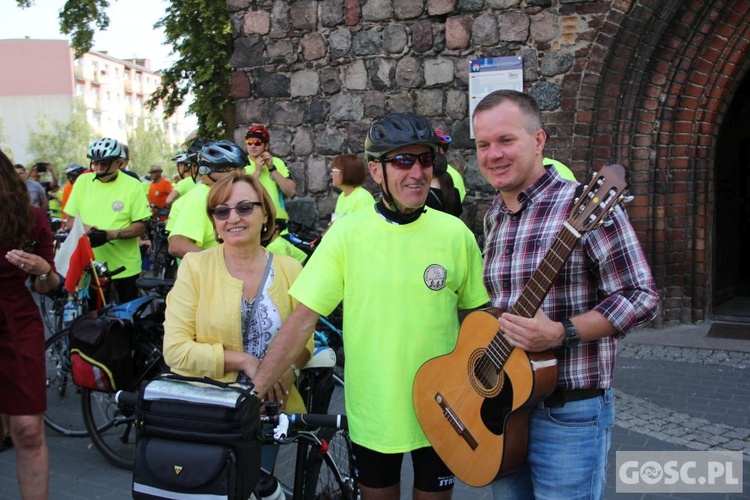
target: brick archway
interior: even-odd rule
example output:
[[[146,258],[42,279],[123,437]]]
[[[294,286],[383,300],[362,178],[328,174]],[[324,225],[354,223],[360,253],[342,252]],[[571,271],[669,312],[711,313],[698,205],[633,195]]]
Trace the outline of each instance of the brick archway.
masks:
[[[629,167],[632,193],[637,197],[627,208],[648,255],[663,299],[662,320],[666,323],[706,320],[711,308],[711,272],[714,201],[713,184],[715,145],[725,111],[748,69],[746,55],[750,42],[750,1],[687,2],[654,0],[638,2],[626,13],[611,10],[596,39],[586,66],[566,76],[565,91],[581,96],[592,94],[591,85],[595,86],[594,99],[578,98],[574,123],[573,166],[579,173],[611,162],[623,162]],[[600,75],[599,81],[591,82],[591,75]]]

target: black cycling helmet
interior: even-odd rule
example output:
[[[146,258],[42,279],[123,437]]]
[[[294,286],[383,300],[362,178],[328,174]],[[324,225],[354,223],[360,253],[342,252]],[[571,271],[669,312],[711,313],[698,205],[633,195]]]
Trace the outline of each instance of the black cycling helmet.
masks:
[[[83,165],[73,163],[69,165],[65,168],[64,173],[67,176],[72,176],[76,178],[86,170],[86,169]]]
[[[123,157],[123,149],[121,145],[117,140],[105,137],[94,141],[89,147],[87,157],[93,161],[103,161],[119,159]]]
[[[222,141],[210,142],[203,147],[198,155],[199,174],[205,175],[215,170],[225,170],[233,168],[244,168],[249,162],[247,154],[238,146],[232,142],[227,140],[220,140]]]
[[[436,152],[441,143],[433,128],[425,117],[409,112],[403,113],[391,113],[376,121],[372,124],[365,140],[365,157],[367,161],[383,157],[388,153],[398,148],[409,145],[422,144],[429,147]]]
[[[198,139],[193,140],[187,149],[187,157],[190,162],[197,164],[197,159],[198,155],[204,146],[208,144],[213,141],[205,139],[198,138]]]

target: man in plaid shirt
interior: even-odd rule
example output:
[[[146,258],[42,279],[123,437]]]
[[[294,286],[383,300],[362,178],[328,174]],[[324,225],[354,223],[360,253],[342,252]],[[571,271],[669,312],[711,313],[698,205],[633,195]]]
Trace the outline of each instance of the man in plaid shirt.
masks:
[[[614,424],[614,402],[611,390],[616,352],[616,339],[623,336],[631,329],[652,321],[657,316],[659,299],[650,269],[635,233],[623,209],[618,206],[605,225],[584,234],[552,286],[539,311],[531,318],[504,313],[499,320],[504,335],[512,345],[528,352],[537,352],[552,349],[558,362],[558,378],[556,392],[531,412],[527,460],[520,472],[493,482],[494,498],[602,498],[605,490],[607,454],[611,443],[611,429]],[[507,311],[516,301],[570,214],[578,187],[577,183],[563,180],[554,169],[543,167],[543,150],[546,140],[538,107],[533,98],[521,92],[503,90],[490,93],[477,106],[472,116],[480,171],[498,193],[485,217],[484,280],[493,306]]]

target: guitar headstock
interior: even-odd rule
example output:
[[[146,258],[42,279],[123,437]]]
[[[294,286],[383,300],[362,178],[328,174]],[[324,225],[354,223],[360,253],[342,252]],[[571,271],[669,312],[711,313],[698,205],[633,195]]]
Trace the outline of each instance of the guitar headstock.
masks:
[[[604,223],[605,218],[611,213],[616,205],[627,198],[628,183],[625,178],[625,168],[619,164],[613,164],[604,167],[598,172],[594,176],[578,199],[567,222],[571,226],[581,233],[589,231]]]

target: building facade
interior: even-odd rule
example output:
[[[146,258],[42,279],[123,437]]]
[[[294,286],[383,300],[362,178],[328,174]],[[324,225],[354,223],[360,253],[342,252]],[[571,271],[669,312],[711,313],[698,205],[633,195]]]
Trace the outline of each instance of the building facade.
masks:
[[[322,215],[332,211],[333,197],[325,167],[331,156],[342,152],[361,153],[369,122],[390,111],[414,111],[429,117],[434,125],[453,134],[454,153],[462,157],[469,196],[463,219],[481,236],[481,221],[493,194],[477,170],[475,150],[469,134],[468,95],[469,60],[487,57],[522,56],[524,67],[524,89],[539,101],[549,138],[546,154],[570,165],[581,181],[605,164],[622,163],[628,168],[631,191],[636,197],[627,207],[651,264],[664,304],[657,325],[725,318],[750,321],[750,261],[742,257],[750,239],[750,97],[750,0],[319,0],[277,1],[263,0],[227,0],[235,38],[231,87],[236,103],[235,139],[240,140],[246,125],[264,122],[271,130],[273,152],[287,161],[297,182],[300,197]],[[729,303],[746,305],[738,310],[724,308]]]
[[[45,40],[19,39],[15,40],[0,40],[0,66],[8,77],[0,79],[0,116],[3,120],[7,145],[13,151],[15,160],[25,164],[34,155],[26,150],[28,129],[41,119],[66,122],[76,101],[83,103],[88,121],[99,134],[125,141],[127,133],[136,127],[139,118],[150,113],[162,122],[168,141],[173,144],[181,143],[190,131],[184,129],[184,117],[179,113],[164,119],[162,105],[152,112],[147,110],[146,103],[159,84],[161,78],[159,74],[151,70],[148,59],[118,59],[102,52],[90,51],[76,59],[67,40]]]

